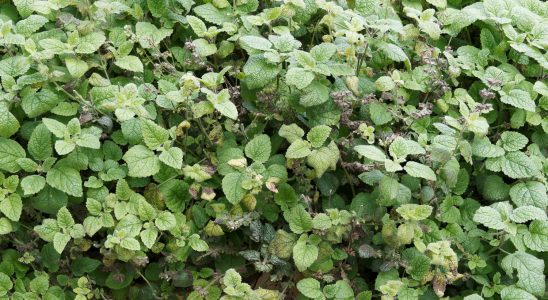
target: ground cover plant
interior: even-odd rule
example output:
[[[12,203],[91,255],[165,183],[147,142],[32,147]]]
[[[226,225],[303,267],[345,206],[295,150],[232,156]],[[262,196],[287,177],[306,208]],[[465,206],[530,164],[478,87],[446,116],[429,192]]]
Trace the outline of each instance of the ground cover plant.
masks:
[[[545,263],[548,249],[547,188],[548,120],[548,3],[538,0],[265,0],[82,0],[0,0],[0,299],[411,299],[546,299]]]

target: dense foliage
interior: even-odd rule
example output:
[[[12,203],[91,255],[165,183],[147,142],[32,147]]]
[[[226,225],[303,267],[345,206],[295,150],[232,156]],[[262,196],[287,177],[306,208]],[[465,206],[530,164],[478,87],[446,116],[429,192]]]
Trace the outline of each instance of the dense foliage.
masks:
[[[0,2],[0,299],[386,299],[546,299],[545,263],[548,249],[547,189],[548,153],[548,4],[540,0],[266,0],[13,0]]]

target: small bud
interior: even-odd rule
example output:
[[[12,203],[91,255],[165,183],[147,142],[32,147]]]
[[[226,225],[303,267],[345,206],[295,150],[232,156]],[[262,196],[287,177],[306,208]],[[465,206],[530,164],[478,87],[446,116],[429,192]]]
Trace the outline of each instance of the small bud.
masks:
[[[201,199],[209,201],[213,200],[215,198],[216,194],[213,189],[213,188],[208,187],[204,187],[202,190],[201,195]]]
[[[247,194],[242,200],[242,202],[247,209],[251,211],[255,209],[257,203],[256,199],[253,195],[249,194]]]
[[[247,160],[245,158],[241,158],[239,159],[232,159],[227,162],[230,166],[238,168],[246,167],[247,165]]]
[[[345,81],[346,85],[348,88],[350,90],[356,95],[360,94],[359,93],[359,80],[357,76],[347,76]]]

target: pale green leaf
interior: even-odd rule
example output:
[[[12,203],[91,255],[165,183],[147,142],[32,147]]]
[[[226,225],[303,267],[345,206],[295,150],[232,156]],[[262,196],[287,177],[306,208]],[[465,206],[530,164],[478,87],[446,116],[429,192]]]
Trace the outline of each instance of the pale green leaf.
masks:
[[[82,186],[82,182],[80,174],[78,170],[62,165],[58,165],[53,168],[47,172],[46,179],[48,185],[75,197],[81,197],[83,194]]]
[[[66,246],[70,240],[71,239],[70,235],[65,233],[58,232],[54,234],[53,241],[54,248],[58,253],[62,253]]]
[[[299,234],[304,233],[310,231],[313,227],[312,218],[309,213],[305,210],[303,206],[298,205],[284,212],[284,217],[288,223],[290,228],[292,232]]]
[[[270,138],[267,134],[262,134],[256,136],[246,144],[245,148],[245,152],[246,156],[250,158],[256,162],[264,163],[269,159],[271,151],[271,145]]]
[[[532,177],[538,175],[539,171],[537,166],[527,155],[522,152],[517,151],[515,152],[511,152],[506,154],[502,162],[502,170],[504,174],[514,179]]]
[[[131,148],[124,154],[123,159],[128,165],[129,172],[129,176],[136,177],[146,177],[151,176],[159,172],[161,165],[160,161],[156,155],[149,149],[142,145],[136,145]]]
[[[162,152],[159,156],[160,161],[169,166],[176,169],[180,169],[182,168],[183,160],[183,152],[180,148],[176,147],[171,147],[171,148],[167,150]]]
[[[432,169],[428,166],[416,162],[410,161],[405,165],[404,170],[410,175],[414,177],[427,179],[428,180],[432,181],[436,181],[436,175]]]
[[[42,190],[44,187],[46,183],[46,181],[44,177],[37,175],[32,175],[24,177],[21,181],[21,186],[25,195],[30,195],[35,194]]]
[[[120,57],[116,59],[115,64],[120,68],[134,72],[143,72],[144,69],[143,64],[139,58],[135,56],[131,55],[127,55],[129,56]]]
[[[242,186],[242,182],[244,179],[244,175],[237,173],[230,173],[223,178],[222,183],[222,189],[226,197],[229,202],[235,205],[239,203],[242,199],[246,193]]]
[[[302,272],[304,271],[314,263],[318,257],[319,252],[317,246],[309,244],[303,241],[299,240],[293,248],[293,259],[298,270]]]
[[[359,145],[354,147],[354,150],[359,154],[372,161],[384,162],[387,158],[384,152],[375,146],[369,145]]]
[[[321,290],[320,283],[319,281],[313,278],[304,278],[306,279],[301,279],[297,284],[297,289],[305,296],[312,299],[319,299],[323,297],[323,294]]]
[[[7,197],[1,200],[0,203],[0,212],[2,212],[6,217],[12,221],[19,221],[20,216],[22,211],[23,205],[21,198],[18,194],[12,194]]]

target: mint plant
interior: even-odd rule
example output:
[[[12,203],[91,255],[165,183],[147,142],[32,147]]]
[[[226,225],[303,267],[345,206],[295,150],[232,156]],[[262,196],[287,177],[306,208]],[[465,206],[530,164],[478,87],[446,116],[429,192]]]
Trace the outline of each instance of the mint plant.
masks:
[[[502,299],[547,299],[545,274],[548,245],[547,186],[548,156],[548,3],[538,0],[355,0],[351,1],[295,0],[273,1],[138,0],[52,1],[0,1],[0,298],[4,299],[361,299]]]

